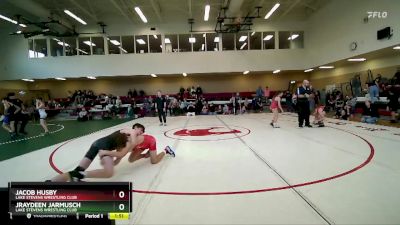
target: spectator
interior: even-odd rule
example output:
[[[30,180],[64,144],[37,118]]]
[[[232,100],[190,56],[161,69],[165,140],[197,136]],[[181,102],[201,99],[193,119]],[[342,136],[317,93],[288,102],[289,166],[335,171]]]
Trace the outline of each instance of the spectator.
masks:
[[[293,112],[292,94],[288,91],[286,91],[284,96],[283,96],[285,99],[287,110],[289,112]]]
[[[127,95],[129,97],[127,98],[132,98],[133,96],[133,92],[130,88]]]
[[[189,103],[188,107],[187,108],[187,116],[195,116],[196,109],[194,104],[193,103]]]
[[[88,121],[89,119],[88,113],[86,109],[86,108],[83,107],[79,113],[78,115],[78,119],[76,120],[81,121]]]
[[[391,112],[391,118],[390,122],[392,123],[396,123],[397,121],[396,119],[397,113],[399,106],[399,90],[395,86],[391,86],[387,89],[389,89],[389,97],[388,95],[389,102],[387,108],[387,110]]]
[[[14,125],[15,121],[15,114],[22,109],[10,102],[9,99],[5,98],[2,101],[4,108],[4,115],[2,123],[2,127],[7,131],[9,132],[12,141],[13,140],[16,138],[15,127]]]
[[[200,85],[197,85],[196,92],[196,94],[198,98],[202,96],[203,92],[202,87],[201,89]]]
[[[225,104],[223,108],[223,114],[225,115],[230,114],[230,112],[229,108],[227,104]]]
[[[214,104],[212,102],[209,106],[209,114],[212,115],[216,115],[216,108]]]
[[[270,90],[268,86],[266,86],[264,90],[264,96],[265,100],[267,103],[268,104],[269,103],[268,100],[270,96]]]
[[[318,127],[324,127],[324,122],[326,113],[324,109],[326,107],[320,104],[315,108],[314,115],[314,119],[313,124],[318,125]]]
[[[264,96],[264,92],[261,86],[259,86],[256,91],[256,97],[258,98],[262,98]]]
[[[247,112],[248,109],[249,111],[249,107],[248,98],[244,98],[246,99],[244,100],[241,112],[243,114]]]
[[[371,103],[371,99],[370,101],[369,99],[365,101],[365,104],[363,108],[363,115],[361,119],[361,122],[371,124],[375,124],[378,120],[379,115],[378,110],[376,106],[376,105]]]
[[[192,86],[190,90],[190,92],[191,96],[196,98],[196,90],[194,86]]]
[[[16,114],[14,115],[13,116],[15,120],[11,125],[13,126],[13,130],[15,131],[15,135],[18,136],[18,131],[22,134],[27,135],[27,133],[25,130],[25,128],[28,122],[29,118],[28,114],[26,111],[26,109],[22,101],[15,96],[15,93],[9,93],[7,97],[9,102],[16,107],[20,108],[20,110],[16,110]],[[21,122],[20,128],[18,130],[18,123]]]
[[[377,101],[378,99],[379,101],[379,88],[377,84],[378,81],[370,83],[367,83],[368,88],[369,98],[371,99],[371,103],[373,103]]]
[[[202,109],[201,114],[202,115],[208,115],[209,111],[207,103],[206,105],[205,103]]]
[[[340,117],[341,119],[342,113],[343,115],[342,111],[344,108],[344,104],[343,95],[339,94],[340,95],[337,95],[335,102],[335,110],[336,112],[335,117],[339,119]]]
[[[222,105],[218,105],[218,107],[216,113],[219,115],[223,114],[223,110]]]

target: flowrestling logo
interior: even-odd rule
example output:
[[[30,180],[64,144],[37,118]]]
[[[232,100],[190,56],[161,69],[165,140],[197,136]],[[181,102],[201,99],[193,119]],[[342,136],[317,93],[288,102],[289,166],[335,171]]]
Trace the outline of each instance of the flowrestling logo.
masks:
[[[191,141],[213,141],[224,140],[242,137],[249,134],[250,130],[246,128],[237,126],[214,126],[198,125],[196,126],[191,126],[184,128],[176,128],[168,131],[164,133],[166,137],[182,140]]]
[[[388,17],[388,12],[386,11],[368,11],[367,14],[369,19],[373,19],[376,18],[380,19],[384,19]]]

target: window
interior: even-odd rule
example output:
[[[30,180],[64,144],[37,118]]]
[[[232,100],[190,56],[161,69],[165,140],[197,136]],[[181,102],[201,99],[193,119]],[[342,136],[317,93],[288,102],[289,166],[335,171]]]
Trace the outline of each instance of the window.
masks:
[[[206,51],[219,51],[219,46],[220,38],[217,33],[207,33],[206,36]]]
[[[165,40],[164,38],[165,46],[165,52],[177,52],[178,50],[178,40],[177,35],[165,35]]]
[[[64,38],[65,51],[65,55],[68,56],[76,56],[77,54],[77,45],[76,43],[77,39],[73,37],[66,37],[68,38]]]
[[[248,50],[248,33],[246,32],[240,32],[236,34],[236,50]]]
[[[121,40],[119,36],[111,36],[107,38],[108,48],[108,54],[120,54],[121,46]]]
[[[122,45],[122,49],[121,47],[122,54],[134,53],[135,51],[134,41],[134,37],[132,36],[122,36],[121,39]]]
[[[104,49],[104,38],[102,37],[91,37],[92,46],[93,50],[93,55],[103,55],[105,54]]]
[[[47,40],[45,39],[31,39],[28,41],[29,47],[29,58],[39,58],[46,57],[47,55]]]
[[[304,32],[302,31],[291,31],[293,32],[287,31],[280,31],[279,34],[279,49],[294,49],[303,48],[304,46],[303,41]]]
[[[263,32],[263,49],[275,49],[275,32]]]
[[[162,42],[161,35],[150,35],[149,38],[150,49],[150,53],[155,53],[162,52]]]
[[[223,33],[222,36],[222,50],[224,51],[231,50],[235,50],[235,34],[233,33]]]
[[[262,45],[261,44],[262,42],[261,41],[262,33],[260,32],[251,32],[249,37],[250,39],[250,49],[253,50],[261,50]]]
[[[78,48],[77,50],[79,55],[91,55],[91,42],[89,37],[82,37],[77,40],[79,40],[78,44]]]
[[[63,48],[64,42],[62,38],[51,38],[50,41],[50,55],[53,56],[62,56],[64,55],[64,51]]]
[[[195,41],[195,38],[192,38],[190,34],[179,34],[179,52],[191,52],[192,50],[192,43],[191,44],[190,40],[193,41],[191,42]],[[190,37],[191,39],[189,39]]]
[[[206,48],[205,43],[206,43],[205,40],[206,35],[204,34],[192,34],[192,37],[195,38],[195,42],[191,44],[193,45],[193,51],[197,52],[198,51],[205,51],[205,46]]]
[[[139,35],[135,37],[136,43],[135,41],[136,48],[136,53],[140,53],[138,54],[144,53],[148,53],[148,36],[146,35]]]

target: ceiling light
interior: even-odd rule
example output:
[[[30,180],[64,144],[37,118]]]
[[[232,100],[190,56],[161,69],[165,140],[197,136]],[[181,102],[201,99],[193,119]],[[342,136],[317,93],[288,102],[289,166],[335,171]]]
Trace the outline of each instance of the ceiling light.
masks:
[[[185,77],[187,76],[187,73],[185,73],[181,74]]]
[[[158,76],[155,74],[151,74],[151,76],[155,78],[156,77]]]
[[[266,36],[265,36],[263,40],[266,41],[270,40],[273,36],[274,35],[268,35]]]
[[[116,40],[110,40],[110,42],[116,46],[119,46],[120,44],[121,43]]]
[[[247,36],[242,36],[239,38],[239,42],[244,42],[247,38]]]
[[[296,39],[299,35],[298,34],[295,34],[291,35],[288,39],[288,40],[292,40]]]
[[[87,25],[87,23],[77,16],[68,10],[64,10],[65,13],[79,22],[84,25]]]
[[[82,43],[86,43],[84,44],[91,46],[97,46],[95,44],[90,41],[85,41]]]
[[[136,40],[139,44],[143,45],[147,43],[142,39],[138,39]]]
[[[256,32],[255,31],[251,33],[251,36],[253,36]]]
[[[279,73],[281,71],[279,70],[275,70],[274,69],[273,74]]]
[[[240,48],[241,51],[247,44],[246,42],[244,43],[243,44]]]
[[[210,5],[206,5],[205,8],[204,21],[208,21],[209,17],[210,7]]]
[[[366,61],[366,58],[350,58],[352,59],[348,59],[347,61],[354,62],[359,62]]]
[[[400,50],[400,46],[397,46],[393,47],[393,49],[398,50]]]
[[[156,39],[158,39],[157,35],[154,34],[153,37]]]
[[[314,70],[315,69],[308,69],[304,70],[304,72],[310,72]]]
[[[190,37],[189,40],[190,43],[195,43],[196,42],[196,38],[192,37]]]
[[[19,30],[15,33],[20,34],[23,32]]]
[[[279,3],[276,3],[266,15],[264,19],[268,19],[277,9],[280,5]]]
[[[76,48],[76,50],[85,54],[89,54],[87,52],[82,50],[78,48]]]
[[[18,22],[7,17],[0,14],[0,18],[4,20],[8,21],[15,24],[18,24]]]
[[[139,7],[136,7],[134,8],[136,12],[144,23],[147,23],[148,22],[147,19],[142,12]]]
[[[60,42],[62,41],[56,38],[53,38],[54,41]]]
[[[22,79],[23,81],[30,82],[34,82],[34,80],[32,79]]]
[[[290,84],[295,84],[297,82],[293,80],[292,81],[291,79]]]
[[[171,44],[171,42],[169,38],[165,38],[165,43],[167,44]]]
[[[215,37],[214,40],[214,42],[219,42],[219,37]]]
[[[88,80],[89,79],[95,80],[97,78],[93,76],[87,76]]]
[[[25,28],[28,27],[24,24],[20,24],[18,25]]]
[[[68,47],[70,45],[64,42],[57,42],[58,45],[59,43],[59,45]]]
[[[335,67],[333,66],[321,66],[318,68],[323,69],[331,69]]]
[[[60,78],[54,78],[57,80],[65,81],[67,79],[63,78],[59,77]]]
[[[244,71],[243,74],[247,74],[251,71]]]
[[[120,46],[120,47],[117,48],[121,49],[124,53],[128,53],[125,49]]]

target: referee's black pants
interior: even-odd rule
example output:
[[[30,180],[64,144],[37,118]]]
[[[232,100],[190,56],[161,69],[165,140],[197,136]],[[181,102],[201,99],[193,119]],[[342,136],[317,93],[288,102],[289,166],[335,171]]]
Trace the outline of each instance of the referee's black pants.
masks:
[[[157,111],[158,111],[158,115],[160,123],[164,123],[162,122],[166,123],[166,113],[163,108],[158,108]]]
[[[300,128],[302,126],[305,121],[305,125],[308,126],[310,125],[309,119],[310,115],[310,111],[309,102],[307,101],[303,102],[299,102],[297,103],[298,113],[298,120]]]

